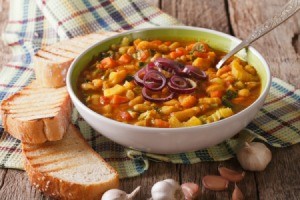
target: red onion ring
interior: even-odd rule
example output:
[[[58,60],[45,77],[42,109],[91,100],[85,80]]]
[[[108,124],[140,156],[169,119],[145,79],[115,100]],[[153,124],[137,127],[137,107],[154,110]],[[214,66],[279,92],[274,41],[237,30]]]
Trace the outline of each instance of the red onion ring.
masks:
[[[204,80],[205,78],[206,80],[207,76],[205,72],[198,68],[191,65],[186,65],[182,71],[182,72],[187,74],[195,78]]]
[[[142,75],[142,72],[145,76],[146,73],[145,68],[143,68],[141,69],[135,73],[134,77],[133,75],[135,81],[138,85],[143,86],[144,84],[144,82],[142,78],[139,77]]]
[[[172,86],[180,88],[187,88],[189,83],[185,78],[175,75],[173,75],[170,79],[170,84],[172,84]]]
[[[175,61],[165,58],[157,58],[154,62],[155,65],[160,68],[171,73],[176,73],[176,74],[181,72],[181,68],[182,68],[185,66],[178,62],[175,62]]]
[[[149,96],[147,92],[149,92],[146,90],[149,90],[145,87],[143,87],[142,92],[142,94],[145,100],[153,102],[163,102],[168,101],[174,98],[175,93],[173,92],[171,92],[169,96],[161,98],[153,98],[150,96]]]
[[[196,82],[190,79],[177,76],[173,75],[175,76],[172,76],[170,80],[167,84],[171,91],[178,93],[184,94],[188,94],[194,92],[196,88],[197,84]],[[178,78],[185,79],[181,81],[185,81],[189,84],[186,85],[190,87],[185,87],[185,88],[177,86],[179,85],[177,84],[173,84],[177,82],[175,81],[170,81],[173,79],[180,79]]]
[[[163,89],[164,86],[165,88],[166,83],[166,79],[164,75],[160,72],[155,70],[149,70],[145,75],[143,79],[143,83],[144,87],[145,87],[150,90],[154,91],[158,91]]]

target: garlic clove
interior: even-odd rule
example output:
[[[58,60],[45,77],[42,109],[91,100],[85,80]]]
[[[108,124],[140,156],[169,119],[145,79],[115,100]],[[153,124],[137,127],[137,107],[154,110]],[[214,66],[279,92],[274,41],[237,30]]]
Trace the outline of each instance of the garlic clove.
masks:
[[[111,189],[105,192],[102,197],[101,200],[133,200],[133,199],[140,190],[141,187],[139,185],[132,193],[128,194],[125,192],[121,190],[117,189]]]
[[[188,183],[183,183],[181,186],[183,192],[185,197],[185,200],[192,200],[199,196],[200,193],[199,186],[198,184],[190,182],[186,182]]]
[[[243,200],[244,199],[244,195],[243,194],[236,184],[235,183],[235,188],[232,194],[232,200]]]
[[[154,184],[151,190],[151,192],[152,200],[184,200],[184,195],[179,183],[172,179],[165,179],[167,180],[160,181]]]
[[[226,179],[220,176],[211,175],[207,175],[202,178],[202,183],[205,188],[210,190],[219,191],[224,190],[228,188],[229,181]]]
[[[121,190],[117,189],[111,189],[107,191],[103,194],[103,195],[101,199],[102,200],[128,200],[127,197],[127,193]]]
[[[226,179],[232,182],[237,182],[241,181],[244,177],[245,176],[245,172],[239,172],[229,169],[225,167],[218,167],[218,170],[221,176]]]
[[[263,171],[267,166],[270,162],[272,158],[272,154],[270,150],[262,143],[258,142],[254,142],[248,143],[246,142],[244,146],[237,153],[237,158],[242,167],[246,170],[255,171]]]

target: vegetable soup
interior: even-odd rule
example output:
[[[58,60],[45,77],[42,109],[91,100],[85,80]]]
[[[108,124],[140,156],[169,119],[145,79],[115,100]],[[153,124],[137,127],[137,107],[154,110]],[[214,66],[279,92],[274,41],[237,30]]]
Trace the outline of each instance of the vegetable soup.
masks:
[[[254,67],[236,57],[231,58],[221,69],[217,70],[215,66],[225,53],[213,49],[203,42],[169,41],[154,40],[150,41],[138,39],[131,41],[124,36],[121,43],[112,45],[108,51],[100,53],[96,59],[81,72],[77,84],[80,98],[89,108],[106,117],[125,123],[141,126],[166,128],[185,127],[195,126],[214,122],[231,116],[247,107],[257,99],[260,93],[260,78]]]

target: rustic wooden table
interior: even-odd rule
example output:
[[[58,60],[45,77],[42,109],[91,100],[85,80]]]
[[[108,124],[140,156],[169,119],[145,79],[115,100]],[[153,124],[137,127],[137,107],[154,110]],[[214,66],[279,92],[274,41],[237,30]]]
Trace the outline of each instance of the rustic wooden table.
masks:
[[[210,28],[234,35],[240,38],[245,38],[257,25],[262,23],[266,19],[274,14],[274,11],[278,10],[288,1],[274,0],[270,1],[266,0],[254,0],[250,1],[238,0],[148,0],[150,3],[159,7],[164,11],[175,17],[187,25]],[[245,195],[246,199],[261,200],[265,199],[270,200],[295,200],[300,198],[300,144],[290,147],[281,149],[275,148],[271,148],[273,154],[273,158],[270,164],[264,172],[253,173],[248,171],[245,179],[238,185]],[[299,36],[300,32],[300,13],[297,14],[275,30],[259,40],[254,45],[262,54],[266,59],[270,65],[273,76],[278,77],[300,88],[300,40]],[[217,174],[217,168],[220,163],[231,168],[240,169],[239,164],[235,158],[225,162],[207,162],[190,165],[178,165],[163,163],[157,163],[151,162],[149,170],[144,174],[135,178],[125,179],[121,181],[121,188],[129,192],[139,185],[143,187],[137,198],[144,200],[150,197],[151,186],[156,182],[168,178],[172,178],[180,182],[192,181],[197,183],[201,183],[201,179],[204,175],[211,174]],[[27,178],[26,174],[22,171],[7,169],[0,169],[0,199],[14,200],[15,199],[49,199],[30,185]],[[230,185],[230,189],[223,192],[216,192],[206,191],[201,195],[200,199],[231,199],[233,185]],[[2,32],[7,21],[9,6],[9,0],[3,0],[0,16],[0,31]],[[0,66],[8,60],[10,54],[9,49],[0,42]]]

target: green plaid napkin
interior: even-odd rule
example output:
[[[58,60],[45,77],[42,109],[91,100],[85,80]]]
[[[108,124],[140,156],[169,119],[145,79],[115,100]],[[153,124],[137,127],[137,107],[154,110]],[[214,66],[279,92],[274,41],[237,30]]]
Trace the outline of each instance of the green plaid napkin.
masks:
[[[3,35],[3,40],[11,47],[13,54],[12,61],[4,66],[0,74],[0,101],[29,83],[35,77],[31,63],[33,54],[43,45],[48,45],[64,39],[70,38],[100,30],[114,31],[153,26],[179,24],[176,20],[141,0],[119,0],[111,1],[99,0],[64,1],[54,0],[50,1],[38,0],[34,1],[28,0],[10,0],[10,6],[11,12],[9,22]],[[194,152],[171,155],[158,155],[140,152],[126,148],[111,141],[96,132],[80,117],[76,111],[73,112],[73,122],[79,126],[83,135],[94,149],[119,172],[121,178],[136,176],[143,173],[149,166],[148,160],[162,161],[176,163],[195,163],[203,161],[219,161],[228,159],[234,156],[235,150],[243,143],[257,138],[266,142],[275,147],[285,147],[300,142],[300,114],[299,110],[300,92],[293,87],[274,77],[271,90],[264,106],[251,124],[247,128],[231,139],[213,147]],[[0,167],[23,169],[20,141],[13,138],[0,127]]]

